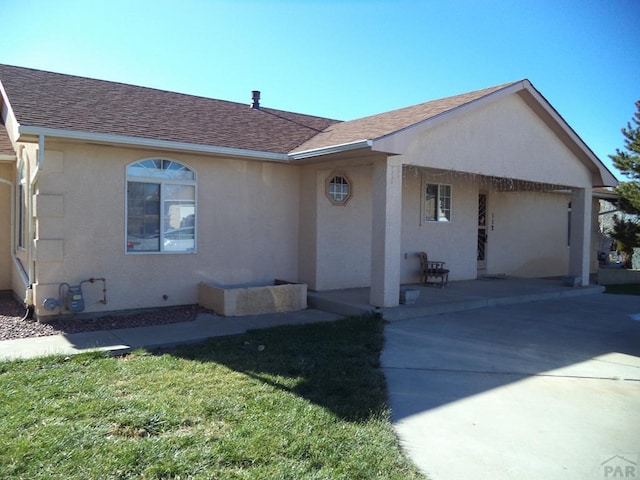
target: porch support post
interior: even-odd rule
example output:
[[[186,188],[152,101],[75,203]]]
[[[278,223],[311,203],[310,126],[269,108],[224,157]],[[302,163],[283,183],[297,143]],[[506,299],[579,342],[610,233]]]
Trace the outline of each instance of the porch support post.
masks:
[[[401,233],[402,187],[402,163],[400,157],[389,157],[383,160],[376,160],[373,165],[372,176],[372,243],[370,303],[375,306],[382,307],[390,307],[399,305],[400,277]]]
[[[591,245],[591,227],[592,205],[592,187],[585,188],[574,188],[572,192],[571,209],[571,222],[569,270],[570,277],[578,277],[580,285],[585,286],[589,285]]]

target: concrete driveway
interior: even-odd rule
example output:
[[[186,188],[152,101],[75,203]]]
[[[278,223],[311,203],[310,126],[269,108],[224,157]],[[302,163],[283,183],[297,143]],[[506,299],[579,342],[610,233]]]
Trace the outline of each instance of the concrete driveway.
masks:
[[[596,294],[579,297],[479,309],[393,322],[386,326],[382,363],[388,383],[393,422],[404,448],[420,469],[434,480],[475,479],[573,479],[640,478],[640,297]]]

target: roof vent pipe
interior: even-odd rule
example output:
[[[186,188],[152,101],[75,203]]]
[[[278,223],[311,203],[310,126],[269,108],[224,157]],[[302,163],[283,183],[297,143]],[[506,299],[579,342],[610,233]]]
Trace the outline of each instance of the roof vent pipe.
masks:
[[[252,103],[251,108],[254,109],[259,109],[260,107],[259,100],[260,102],[260,91],[256,90],[252,91]]]

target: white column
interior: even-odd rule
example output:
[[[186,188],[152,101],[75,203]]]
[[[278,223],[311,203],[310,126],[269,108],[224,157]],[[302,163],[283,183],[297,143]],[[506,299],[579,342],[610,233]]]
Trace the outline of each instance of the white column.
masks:
[[[589,285],[591,245],[592,187],[585,188],[574,188],[572,192],[571,209],[571,227],[570,244],[569,275],[572,277],[578,277],[580,285],[585,286]]]
[[[372,249],[370,303],[375,306],[382,307],[390,307],[399,305],[400,277],[401,236],[402,190],[402,165],[400,157],[388,157],[387,159],[375,161],[373,166],[372,199]]]

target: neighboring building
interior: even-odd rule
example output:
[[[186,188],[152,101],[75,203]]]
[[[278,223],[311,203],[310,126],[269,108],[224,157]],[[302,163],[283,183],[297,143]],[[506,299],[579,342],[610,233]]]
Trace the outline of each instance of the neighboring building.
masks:
[[[225,285],[270,283],[275,278],[306,283],[312,291],[369,286],[372,306],[397,306],[400,284],[420,281],[419,251],[427,251],[431,258],[446,261],[450,281],[473,279],[486,273],[530,277],[574,275],[583,286],[597,267],[597,244],[592,245],[592,234],[598,227],[591,189],[618,183],[609,171],[528,80],[524,80],[346,122],[263,108],[255,91],[252,106],[75,76],[0,65],[2,120],[0,135],[0,258],[0,290],[11,290],[21,297],[31,284],[37,316],[58,314],[42,306],[45,298],[58,298],[61,284],[77,284],[90,278],[106,278],[109,303],[101,304],[102,288],[85,287],[85,311],[92,312],[197,303],[199,282]]]

